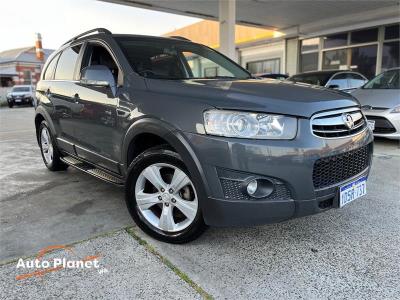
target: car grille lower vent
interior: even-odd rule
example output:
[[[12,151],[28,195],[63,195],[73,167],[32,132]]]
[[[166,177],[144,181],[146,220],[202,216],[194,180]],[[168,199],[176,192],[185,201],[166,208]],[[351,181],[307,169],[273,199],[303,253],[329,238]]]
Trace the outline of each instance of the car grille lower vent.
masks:
[[[375,116],[367,116],[367,119],[375,121],[375,128],[373,132],[375,133],[382,134],[387,134],[394,133],[397,131],[396,130],[392,123],[387,119],[383,117]]]
[[[274,190],[271,195],[261,198],[256,199],[249,196],[242,191],[242,182],[244,181],[224,178],[220,178],[221,183],[224,194],[225,199],[234,200],[287,200],[292,199],[291,194],[287,187],[282,183],[274,182]]]
[[[365,118],[360,110],[356,109],[351,111],[345,110],[322,113],[315,115],[311,120],[312,131],[314,135],[323,138],[335,138],[344,137],[356,134],[362,131],[367,127],[367,123]]]
[[[357,149],[341,154],[327,157],[319,159],[315,162],[313,172],[313,183],[315,188],[319,189],[335,185],[353,177],[363,172],[369,165],[372,153],[372,144],[370,144]]]

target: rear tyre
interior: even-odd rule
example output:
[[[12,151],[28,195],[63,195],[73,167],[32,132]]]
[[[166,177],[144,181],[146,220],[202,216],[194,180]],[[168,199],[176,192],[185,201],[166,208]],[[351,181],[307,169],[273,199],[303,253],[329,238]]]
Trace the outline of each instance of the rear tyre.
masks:
[[[42,156],[44,162],[47,168],[51,171],[59,171],[66,170],[69,166],[61,161],[61,157],[55,143],[54,144],[54,139],[48,126],[47,122],[43,120],[40,125],[38,133],[38,138]]]
[[[131,164],[129,168],[126,184],[126,201],[129,212],[136,223],[144,232],[156,239],[164,242],[173,243],[185,243],[193,240],[200,236],[207,228],[204,222],[199,203],[202,195],[198,194],[200,189],[196,187],[185,165],[180,157],[177,153],[165,148],[155,147],[140,154]]]

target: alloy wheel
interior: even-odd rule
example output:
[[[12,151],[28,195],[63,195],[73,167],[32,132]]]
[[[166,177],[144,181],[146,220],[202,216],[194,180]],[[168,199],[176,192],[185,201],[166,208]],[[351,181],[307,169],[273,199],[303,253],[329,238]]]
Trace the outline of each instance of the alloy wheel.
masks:
[[[138,177],[135,187],[135,194],[137,206],[140,212],[143,216],[150,224],[159,229],[166,232],[178,232],[188,227],[194,221],[198,211],[198,201],[196,191],[192,182],[186,173],[176,166],[164,163],[155,163],[145,168]]]
[[[53,160],[53,146],[51,142],[51,140],[48,129],[45,127],[44,127],[41,132],[41,149],[44,157],[47,164],[51,164]]]

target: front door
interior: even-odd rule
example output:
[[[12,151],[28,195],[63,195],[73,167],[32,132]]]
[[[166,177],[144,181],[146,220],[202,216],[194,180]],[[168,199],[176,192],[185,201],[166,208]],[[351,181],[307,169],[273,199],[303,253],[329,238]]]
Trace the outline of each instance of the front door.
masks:
[[[117,108],[119,100],[118,95],[118,89],[113,90],[109,87],[91,86],[82,84],[78,81],[73,84],[72,89],[74,101],[79,107],[79,112],[74,115],[73,119],[76,141],[75,146],[78,156],[116,173],[120,173],[118,163],[120,160],[120,142],[122,137],[119,128],[117,114]],[[116,82],[120,71],[114,59],[108,50],[104,46],[97,43],[88,43],[84,53],[80,70],[88,66],[99,65],[107,66],[113,74]]]

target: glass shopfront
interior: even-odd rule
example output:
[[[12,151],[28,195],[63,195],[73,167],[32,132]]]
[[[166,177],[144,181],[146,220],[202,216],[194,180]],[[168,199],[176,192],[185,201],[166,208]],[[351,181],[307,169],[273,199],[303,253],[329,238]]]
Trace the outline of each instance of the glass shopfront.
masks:
[[[279,57],[274,59],[269,59],[260,61],[248,62],[246,65],[246,69],[252,74],[273,73],[280,73],[280,61]]]
[[[302,72],[320,70],[353,70],[361,73],[368,78],[372,78],[378,73],[387,69],[400,66],[399,61],[400,55],[399,51],[400,37],[399,30],[400,24],[392,24],[394,25],[383,26],[329,35],[326,36],[302,40],[300,46],[300,56],[299,71]]]

